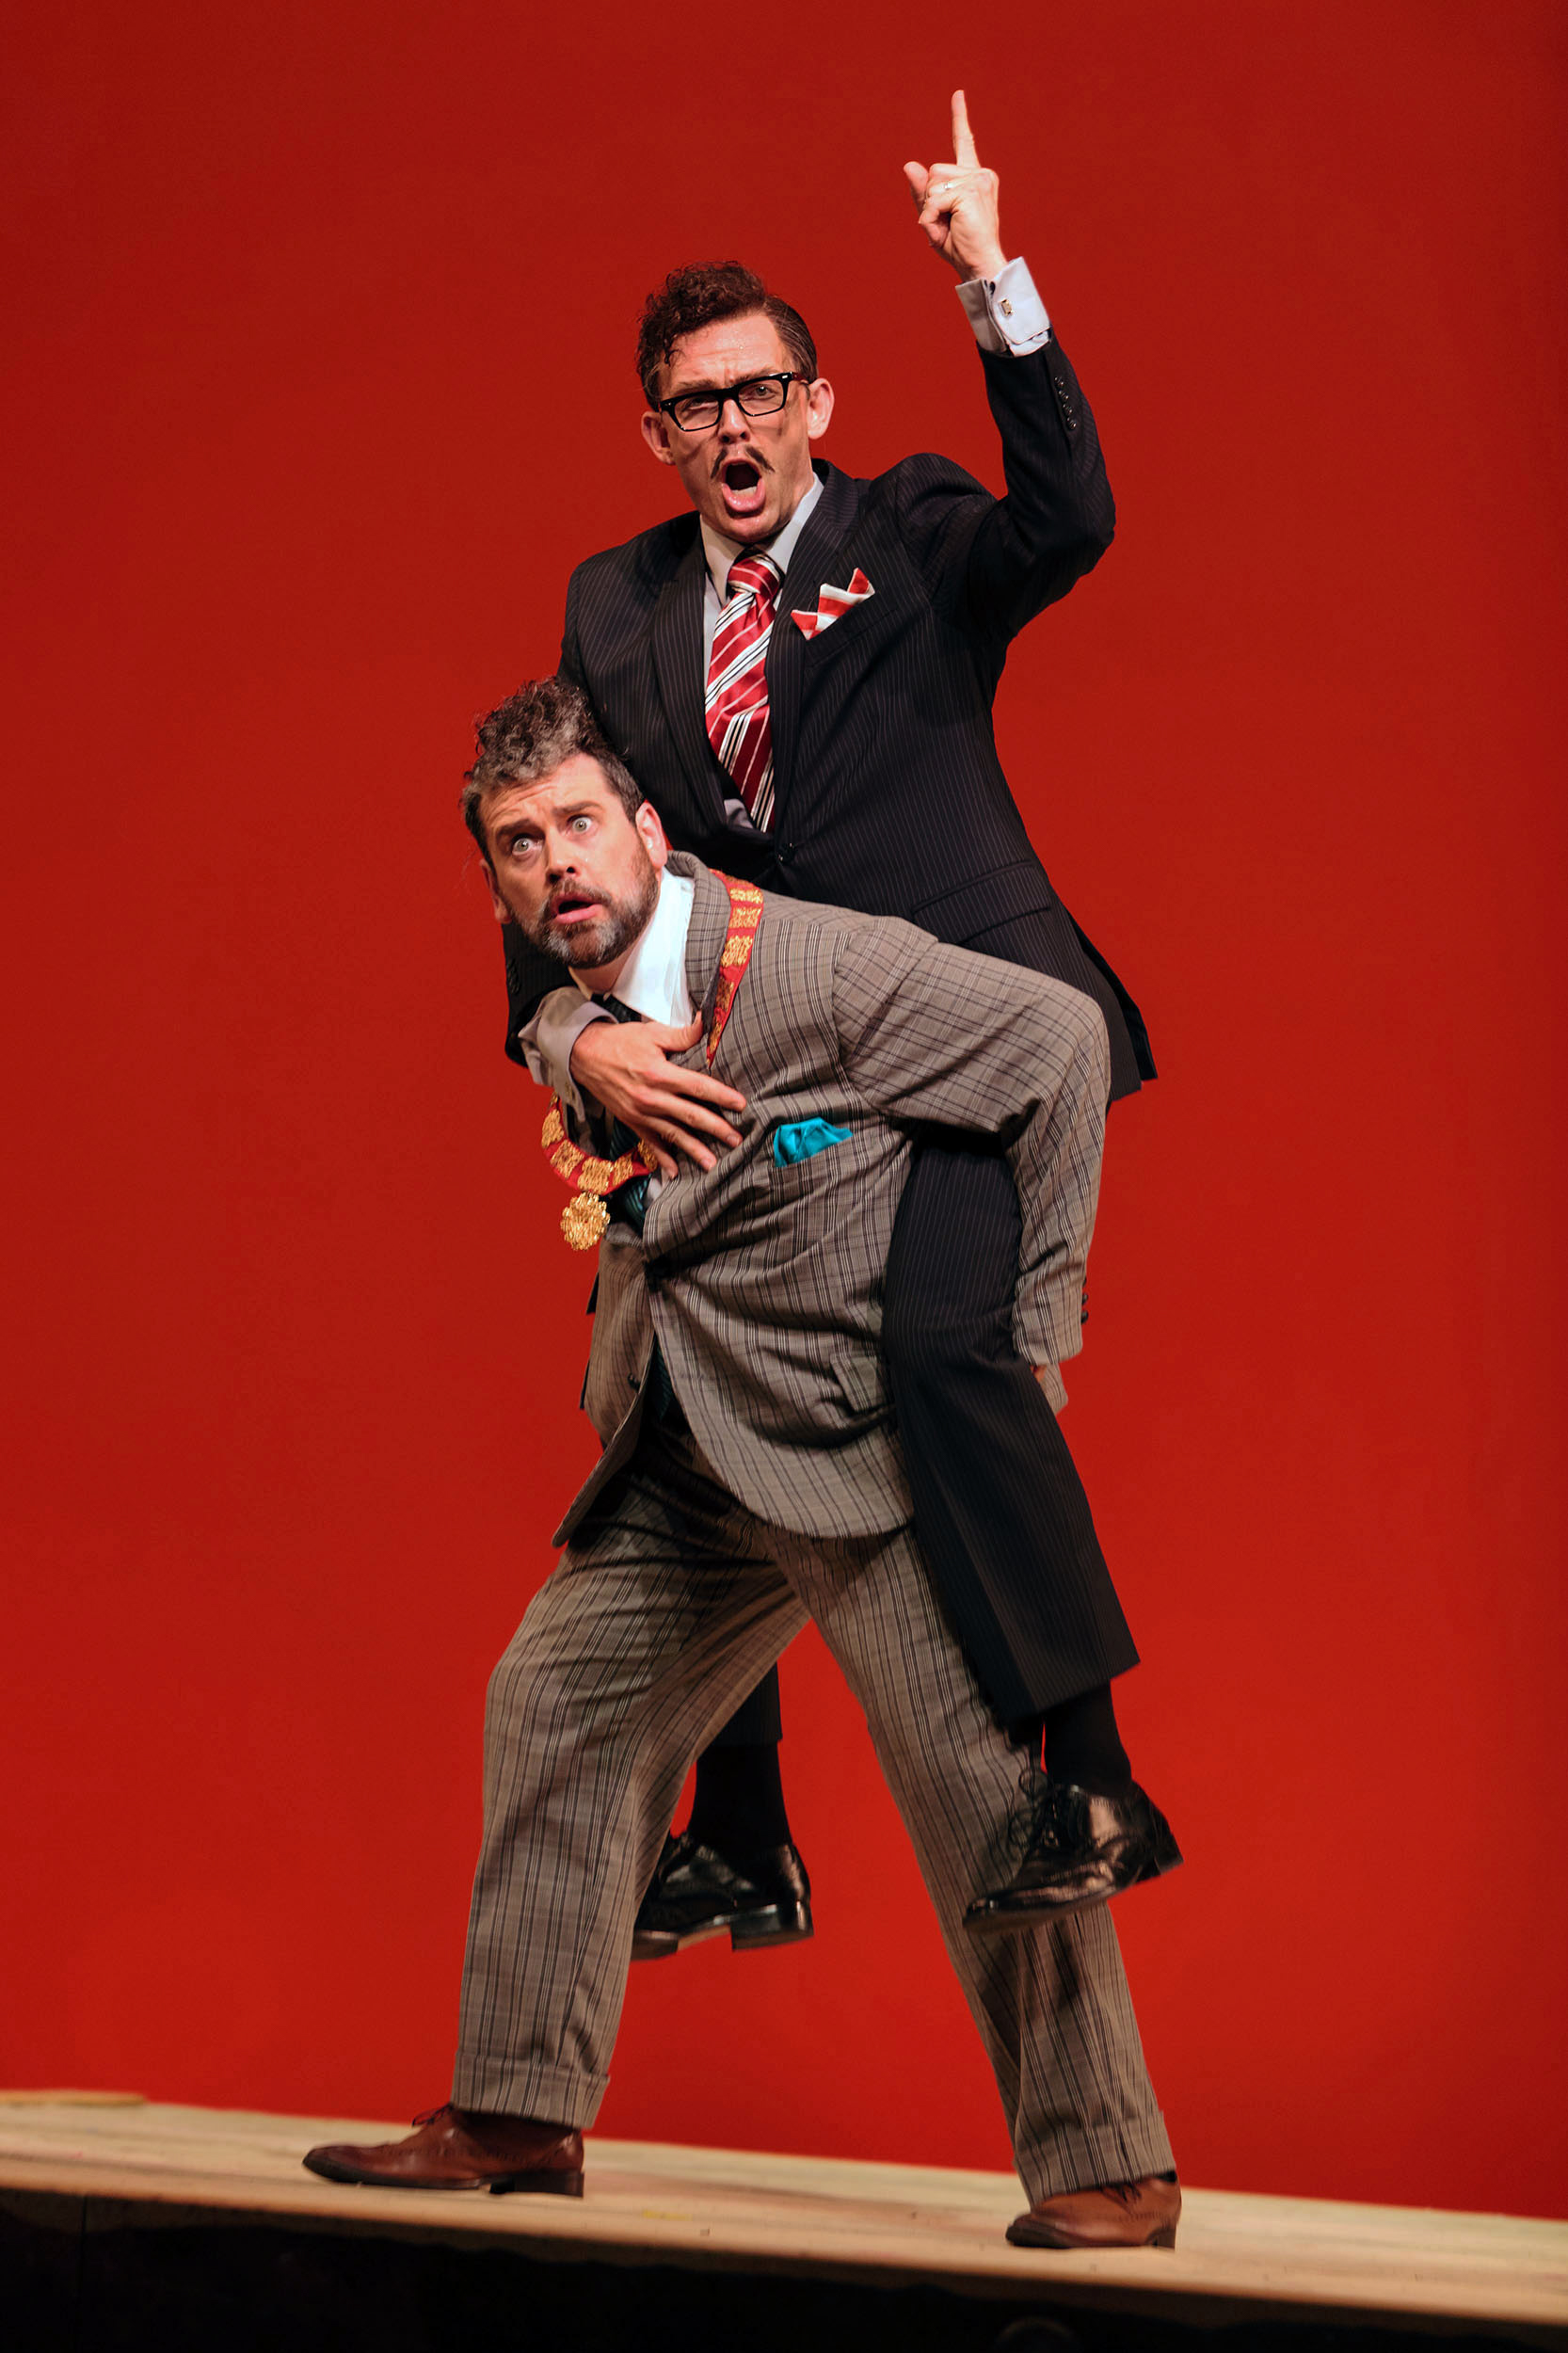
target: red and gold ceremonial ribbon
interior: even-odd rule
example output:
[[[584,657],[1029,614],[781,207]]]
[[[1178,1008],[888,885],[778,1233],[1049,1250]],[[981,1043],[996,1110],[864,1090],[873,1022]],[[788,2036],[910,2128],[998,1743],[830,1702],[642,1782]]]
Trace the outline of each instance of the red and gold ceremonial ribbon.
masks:
[[[720,1035],[732,1008],[750,958],[764,903],[761,892],[752,886],[720,873],[715,877],[723,883],[730,899],[730,914],[720,959],[720,970],[712,1024],[705,1044],[707,1064],[712,1068]]]
[[[541,1142],[552,1168],[572,1188],[573,1197],[561,1215],[562,1233],[575,1250],[595,1247],[609,1222],[607,1197],[633,1178],[653,1174],[654,1163],[642,1145],[611,1160],[584,1152],[568,1138],[559,1096],[553,1096],[542,1128]]]
[[[656,1173],[651,1150],[642,1144],[612,1161],[585,1152],[569,1140],[559,1096],[554,1096],[546,1116],[540,1140],[551,1165],[574,1193],[561,1217],[562,1233],[574,1249],[595,1248],[609,1222],[608,1196],[635,1178]],[[730,900],[730,914],[721,955],[712,1017],[705,1042],[706,1062],[712,1069],[722,1031],[731,1011],[750,958],[762,910],[762,894],[755,887],[718,873]]]

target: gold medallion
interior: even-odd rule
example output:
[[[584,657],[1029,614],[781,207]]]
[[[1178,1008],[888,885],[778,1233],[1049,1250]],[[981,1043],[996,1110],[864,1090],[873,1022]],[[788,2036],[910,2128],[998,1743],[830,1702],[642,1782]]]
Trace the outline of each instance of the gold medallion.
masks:
[[[602,1195],[584,1192],[575,1194],[561,1214],[561,1228],[566,1240],[574,1250],[586,1251],[597,1247],[610,1222],[608,1209]]]

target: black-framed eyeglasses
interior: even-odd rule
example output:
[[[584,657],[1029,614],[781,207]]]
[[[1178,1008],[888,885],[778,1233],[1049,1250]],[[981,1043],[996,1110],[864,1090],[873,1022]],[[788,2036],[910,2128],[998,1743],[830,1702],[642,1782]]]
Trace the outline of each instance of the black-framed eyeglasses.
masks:
[[[792,382],[811,380],[800,371],[767,374],[726,387],[698,389],[658,402],[657,407],[683,432],[708,431],[718,424],[725,405],[733,400],[745,417],[759,417],[784,408]]]

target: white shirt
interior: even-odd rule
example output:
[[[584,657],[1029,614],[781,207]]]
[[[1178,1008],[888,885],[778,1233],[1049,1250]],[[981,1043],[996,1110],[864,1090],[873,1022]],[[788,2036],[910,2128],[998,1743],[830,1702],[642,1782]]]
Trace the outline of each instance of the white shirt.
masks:
[[[703,631],[703,680],[707,680],[714,637],[723,606],[728,600],[728,578],[730,568],[740,554],[754,551],[719,531],[705,518],[700,519],[700,529],[708,572],[704,596]],[[804,528],[823,494],[824,482],[814,474],[810,488],[804,493],[789,521],[768,541],[756,543],[757,550],[770,556],[781,582]],[[756,830],[750,812],[736,792],[725,795],[724,806],[728,825],[741,831]]]
[[[685,982],[685,954],[695,891],[694,881],[665,870],[661,875],[658,899],[653,912],[626,959],[612,994],[646,1018],[679,1028],[690,1024],[696,1013]],[[532,1077],[556,1092],[580,1121],[587,1116],[584,1100],[570,1075],[570,1053],[579,1034],[595,1020],[613,1018],[602,1007],[593,1005],[590,986],[574,971],[570,973],[571,985],[552,992],[519,1035]]]
[[[677,1027],[688,1025],[696,1015],[685,979],[685,954],[695,891],[695,881],[665,870],[661,872],[655,909],[624,962],[611,995],[646,1018]],[[569,975],[579,994],[588,1000],[594,993],[576,970]]]
[[[708,573],[704,595],[703,674],[706,679],[711,661],[712,644],[722,608],[728,598],[728,578],[730,566],[744,552],[762,552],[768,555],[782,581],[807,521],[821,499],[824,484],[814,474],[810,488],[804,493],[788,522],[771,539],[749,546],[723,535],[705,516],[699,522]],[[733,804],[747,825],[752,821],[738,798]]]
[[[628,962],[615,994],[649,1018],[687,1024],[694,1016],[684,989],[683,952],[690,914],[691,886],[665,872],[659,908]],[[972,280],[959,283],[956,294],[982,350],[1024,357],[1042,347],[1049,336],[1051,323],[1025,262],[1016,259],[1005,263],[994,280]],[[576,990],[562,988],[546,997],[533,1019],[518,1032],[532,1076],[556,1092],[580,1119],[584,1115],[583,1099],[570,1076],[569,1058],[577,1038],[594,1020],[612,1017],[584,1000],[591,995],[579,984]],[[675,974],[682,1011],[658,1011],[628,991],[643,984],[640,971],[632,978],[657,926],[662,939],[677,919],[664,914],[670,887],[685,890]],[[704,603],[703,675],[706,680],[713,635],[726,596],[728,568],[744,549],[703,519],[700,527],[707,566]],[[787,522],[763,547],[783,577],[803,530],[822,494],[823,483],[816,476]],[[748,829],[753,822],[737,794],[725,800],[726,816],[732,828]],[[650,993],[659,1003],[666,1001],[659,988]],[[648,951],[662,959],[664,951]]]
[[[1024,357],[1041,348],[1048,339],[1051,323],[1026,264],[1020,258],[1006,262],[994,280],[962,280],[955,291],[983,350]]]

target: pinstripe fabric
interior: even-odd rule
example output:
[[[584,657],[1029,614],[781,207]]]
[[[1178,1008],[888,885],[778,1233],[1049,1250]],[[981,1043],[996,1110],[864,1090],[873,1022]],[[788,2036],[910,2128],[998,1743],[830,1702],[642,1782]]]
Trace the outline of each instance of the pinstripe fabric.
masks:
[[[691,1436],[649,1431],[607,1506],[585,1526],[531,1607],[491,1681],[486,1722],[485,1830],[471,1917],[453,2097],[459,2105],[587,2125],[599,2112],[624,1996],[633,1919],[691,1758],[808,1617],[815,1621],[866,1716],[879,1760],[911,1839],[953,1965],[996,2077],[1020,2174],[1029,2198],[1165,2170],[1173,2160],[1149,2081],[1113,1930],[1104,1906],[1021,1935],[977,1944],[960,1927],[965,1904],[1007,1869],[1007,1825],[1021,1759],[994,1724],[906,1528],[853,1539],[795,1536],[753,1515],[711,1478]]]
[[[816,1535],[857,1536],[903,1525],[912,1508],[880,1351],[884,1270],[912,1150],[908,1123],[932,1122],[1002,1142],[1023,1209],[1013,1314],[1015,1345],[1028,1362],[1058,1364],[1080,1350],[1082,1283],[1097,1198],[1108,1070],[1105,1027],[1091,1000],[1068,986],[936,943],[912,927],[767,895],[747,974],[722,1035],[713,1072],[747,1096],[739,1146],[665,1184],[650,1203],[642,1237],[613,1224],[600,1245],[599,1290],[584,1401],[607,1451],[561,1528],[563,1541],[632,1453],[654,1337],[701,1449],[726,1485],[772,1523]],[[696,860],[674,858],[696,885],[687,945],[687,985],[694,1003],[712,1003],[729,905],[722,886]],[[851,1130],[849,1141],[787,1167],[774,1165],[769,1142],[776,1127],[814,1117]]]
[[[765,664],[775,620],[778,574],[765,554],[740,556],[730,566],[727,580],[728,599],[715,630],[705,693],[705,726],[715,754],[730,776],[756,825],[765,829],[771,823],[774,802],[773,765]]]
[[[792,896],[907,919],[932,936],[1047,973],[1095,997],[1108,1024],[1112,1097],[1131,1091],[1155,1069],[1137,1006],[1062,904],[1028,837],[998,757],[990,711],[1013,634],[1071,589],[1111,543],[1115,515],[1092,413],[1055,334],[1038,355],[980,360],[1007,477],[1002,500],[943,456],[919,455],[867,481],[819,465],[824,489],[793,551],[779,595],[787,610],[808,610],[860,570],[874,592],[809,641],[791,625],[774,632],[766,665],[776,802],[771,834],[741,833],[726,819],[726,779],[702,727],[704,555],[695,515],[664,523],[580,565],[568,588],[561,659],[682,849]],[[941,1222],[952,1218],[977,1287],[1010,1249],[1015,1228],[992,1216],[984,1185],[957,1195],[924,1146],[907,1193],[910,1231],[924,1237],[927,1254],[900,1246],[888,1273],[887,1353],[899,1412],[916,1437],[920,1533],[1000,1710],[1023,1715],[1096,1686],[1135,1659],[1073,1464],[1006,1354],[960,1366],[965,1415],[947,1414],[930,1381],[955,1327],[933,1337],[930,1310],[955,1253]],[[510,1049],[533,1001],[560,977],[506,928]],[[1074,790],[1048,738],[1030,746],[1036,786]],[[971,1286],[962,1321],[992,1337],[997,1299]],[[977,1416],[1004,1454],[977,1454],[968,1433]]]
[[[906,918],[940,939],[990,952],[984,935],[998,924],[1031,917],[1026,962],[1095,996],[1109,1022],[1114,1096],[1154,1072],[1137,1006],[1085,946],[1031,844],[997,754],[990,711],[1012,636],[1093,567],[1111,541],[1115,519],[1094,419],[1066,356],[1054,338],[1038,355],[981,358],[985,388],[1000,436],[1008,495],[1000,501],[946,457],[918,455],[866,481],[820,466],[825,489],[793,552],[779,595],[784,609],[813,610],[825,585],[843,585],[860,568],[875,592],[810,641],[792,625],[774,631],[767,664],[776,799],[772,837],[735,833],[724,817],[725,779],[703,728],[702,608],[706,569],[695,514],[665,522],[580,565],[568,587],[561,668],[585,689],[602,726],[658,809],[672,841],[714,865],[793,895]],[[509,1039],[560,973],[508,931]],[[1036,785],[1074,789],[1044,740],[1029,754]]]

